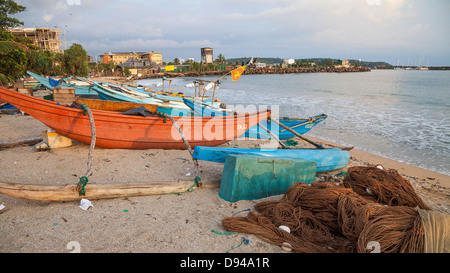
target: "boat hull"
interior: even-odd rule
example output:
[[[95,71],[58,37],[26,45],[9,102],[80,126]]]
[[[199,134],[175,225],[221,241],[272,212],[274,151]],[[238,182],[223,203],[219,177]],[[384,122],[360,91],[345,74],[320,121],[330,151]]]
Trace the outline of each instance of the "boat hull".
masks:
[[[106,148],[135,149],[187,149],[181,137],[179,132],[169,119],[158,117],[147,117],[124,115],[110,111],[92,110],[96,131],[96,146]],[[84,115],[83,110],[57,105],[57,103],[30,96],[0,87],[0,99],[4,100],[37,119],[60,134],[73,139],[87,144],[91,143],[91,128],[88,115]],[[231,141],[243,133],[251,126],[270,116],[270,111],[263,111],[246,115],[220,118],[190,117],[173,117],[181,129],[191,147],[200,146],[216,146]]]
[[[261,139],[272,139],[272,135],[262,128],[264,127],[275,133],[280,140],[286,140],[295,137],[293,133],[280,126],[273,121],[269,123],[265,120],[247,130],[241,137]],[[307,118],[288,118],[286,117],[278,119],[278,122],[286,126],[301,135],[309,131],[319,123],[327,118],[326,114],[319,115]],[[184,99],[184,103],[192,109],[195,115],[207,117],[212,116],[220,116],[233,114],[225,109],[217,109],[203,105],[193,101]],[[260,123],[263,127],[259,126]]]
[[[232,154],[239,154],[258,155],[270,158],[289,158],[311,160],[317,162],[317,172],[323,172],[343,168],[347,165],[350,158],[350,152],[336,148],[328,149],[252,149],[229,148],[215,147],[206,147],[198,146],[194,148],[194,153],[193,157],[198,160],[211,161],[211,162],[224,163],[227,155]]]
[[[272,121],[268,122],[265,120],[254,126],[245,132],[244,136],[248,138],[267,139],[271,139],[272,137],[268,132],[259,125],[260,124],[275,133],[278,132],[278,138],[281,140],[286,140],[295,137],[293,133],[280,126]],[[301,135],[306,133],[312,129],[315,126],[327,118],[325,114],[320,115],[308,118],[282,118],[278,119],[278,122],[284,125],[293,130],[297,133]]]

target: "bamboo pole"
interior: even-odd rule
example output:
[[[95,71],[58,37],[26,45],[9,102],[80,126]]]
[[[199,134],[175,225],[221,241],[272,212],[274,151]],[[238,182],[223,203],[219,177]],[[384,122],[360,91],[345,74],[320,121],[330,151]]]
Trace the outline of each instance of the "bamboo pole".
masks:
[[[272,137],[274,137],[275,140],[277,140],[284,150],[285,149],[287,148],[283,142],[270,130],[261,124],[258,124],[258,126],[259,126],[263,129],[267,131]]]
[[[23,139],[8,141],[0,141],[0,150],[3,149],[15,147],[23,145],[33,145],[38,143],[42,141],[44,139],[41,137],[34,137],[36,138],[31,138]]]
[[[292,133],[296,136],[303,140],[308,142],[321,149],[325,149],[322,145],[314,142],[302,136],[293,130],[283,124],[279,122],[275,119],[270,119],[273,121],[283,128]]]
[[[216,90],[218,84],[216,84],[218,83],[214,84],[214,89],[212,98],[211,103],[211,107],[213,107],[214,101]]]
[[[168,194],[182,192],[187,190],[194,185],[194,181],[182,181],[178,182],[157,182],[141,183],[119,184],[105,184],[101,185],[97,184],[87,184],[85,187],[85,194],[80,196],[77,190],[77,185],[55,186],[31,185],[27,185],[11,183],[0,183],[0,193],[13,197],[23,199],[39,201],[70,201],[81,200],[82,197],[90,200],[99,199],[118,198],[127,197]],[[211,188],[216,186],[212,185],[205,187]]]

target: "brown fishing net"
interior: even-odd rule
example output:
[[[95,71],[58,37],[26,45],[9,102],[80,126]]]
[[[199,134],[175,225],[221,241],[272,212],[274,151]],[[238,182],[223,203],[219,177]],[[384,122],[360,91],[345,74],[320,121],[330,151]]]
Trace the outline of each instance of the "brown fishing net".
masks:
[[[402,177],[394,170],[381,170],[375,167],[353,167],[348,170],[349,175],[344,179],[344,185],[334,182],[295,183],[289,188],[281,199],[277,201],[265,201],[254,205],[257,212],[250,212],[247,217],[227,217],[222,220],[223,227],[228,231],[253,234],[270,243],[280,246],[290,245],[293,252],[300,253],[356,252],[412,253],[424,252],[425,231],[422,218],[418,211],[426,212],[429,208],[416,193],[407,180]],[[281,224],[290,228],[290,233],[278,228]]]
[[[391,206],[403,205],[413,207],[419,206],[419,208],[428,210],[430,209],[415,192],[411,184],[394,169],[384,170],[374,167],[362,167],[359,166],[350,168],[348,172],[349,174],[344,180],[344,186],[351,188],[357,193],[365,198]]]

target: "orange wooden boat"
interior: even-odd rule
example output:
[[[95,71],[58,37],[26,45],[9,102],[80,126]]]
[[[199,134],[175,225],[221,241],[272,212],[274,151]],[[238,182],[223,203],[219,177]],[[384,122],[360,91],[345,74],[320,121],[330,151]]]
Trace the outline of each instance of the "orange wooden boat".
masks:
[[[106,148],[137,149],[187,149],[178,131],[169,119],[158,117],[147,117],[123,115],[115,112],[92,109],[96,131],[96,146]],[[0,99],[4,100],[37,119],[60,134],[73,139],[87,144],[91,143],[91,129],[88,115],[84,115],[83,110],[62,106],[54,102],[41,99],[0,87]],[[173,117],[181,128],[187,140],[191,147],[200,146],[216,146],[232,140],[243,134],[246,130],[270,116],[271,112],[267,110],[249,114],[223,117]]]
[[[118,112],[123,112],[135,109],[142,106],[148,109],[151,113],[156,113],[158,109],[158,105],[152,104],[146,104],[142,103],[142,104],[132,102],[118,101],[105,100],[91,99],[76,97],[74,101],[80,104],[85,103],[90,109],[104,110]]]

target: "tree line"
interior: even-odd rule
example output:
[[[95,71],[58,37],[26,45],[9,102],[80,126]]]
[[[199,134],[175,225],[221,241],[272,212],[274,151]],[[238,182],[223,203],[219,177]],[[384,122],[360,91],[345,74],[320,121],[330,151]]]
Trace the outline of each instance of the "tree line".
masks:
[[[35,45],[31,39],[26,37],[19,37],[15,36],[7,29],[23,25],[23,22],[11,16],[17,13],[25,11],[26,7],[22,6],[11,0],[2,0],[0,3],[0,85],[6,86],[11,84],[18,78],[26,74],[26,70],[30,70],[37,74],[52,75],[75,75],[85,76],[89,73],[88,58],[86,50],[79,44],[74,43],[70,48],[62,52],[52,52],[44,50]]]

